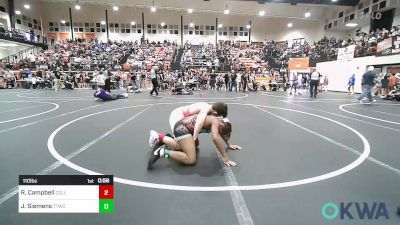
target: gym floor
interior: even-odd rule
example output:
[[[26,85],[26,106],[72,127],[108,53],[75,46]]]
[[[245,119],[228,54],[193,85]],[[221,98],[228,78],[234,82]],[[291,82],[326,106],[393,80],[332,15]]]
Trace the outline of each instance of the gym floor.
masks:
[[[271,225],[352,224],[399,224],[400,218],[395,214],[400,202],[400,156],[399,152],[400,122],[400,103],[379,100],[373,104],[354,103],[355,96],[339,93],[321,93],[316,100],[304,96],[290,96],[286,93],[251,93],[203,92],[188,96],[172,96],[162,93],[157,97],[151,97],[147,92],[140,94],[130,94],[128,99],[106,102],[96,101],[91,90],[62,91],[58,92],[42,90],[0,90],[0,169],[1,173],[0,192],[0,224],[60,225],[67,224],[114,224],[149,225],[153,224],[190,225],[206,225],[263,224]],[[166,159],[159,159],[152,171],[145,170],[150,150],[147,143],[150,128],[162,132],[169,132],[168,117],[173,108],[196,101],[223,101],[228,103],[230,120],[233,127],[231,143],[240,145],[244,149],[228,151],[230,158],[237,163],[237,167],[227,168],[222,165],[209,134],[200,134],[200,150],[197,164],[192,167],[185,167]],[[115,209],[114,214],[18,214],[18,174],[93,174],[97,173],[114,175]],[[382,216],[372,220],[360,219],[353,204],[349,210],[355,219],[341,218],[341,213],[334,220],[328,220],[322,216],[321,209],[327,202],[334,202],[338,207],[342,203],[367,203],[370,207],[375,202],[386,205],[388,217]],[[329,209],[326,213],[332,215]]]

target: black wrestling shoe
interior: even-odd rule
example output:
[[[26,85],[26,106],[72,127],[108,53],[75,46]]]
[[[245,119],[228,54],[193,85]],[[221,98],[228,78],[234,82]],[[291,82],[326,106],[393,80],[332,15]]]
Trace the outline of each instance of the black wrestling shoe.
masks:
[[[153,152],[151,152],[151,156],[150,154],[148,161],[147,168],[149,170],[153,169],[153,166],[156,161],[161,157],[160,154],[160,150],[164,149],[165,147],[165,145],[160,145],[162,146],[155,146],[158,148],[154,148]]]

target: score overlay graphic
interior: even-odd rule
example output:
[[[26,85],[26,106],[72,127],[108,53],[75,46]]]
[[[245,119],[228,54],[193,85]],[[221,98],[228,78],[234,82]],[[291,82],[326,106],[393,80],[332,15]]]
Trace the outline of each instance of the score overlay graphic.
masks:
[[[19,213],[114,213],[114,196],[113,175],[19,175]]]

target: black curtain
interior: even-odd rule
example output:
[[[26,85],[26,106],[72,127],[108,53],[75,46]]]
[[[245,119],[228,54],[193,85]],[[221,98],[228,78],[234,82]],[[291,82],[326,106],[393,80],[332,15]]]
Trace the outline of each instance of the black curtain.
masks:
[[[381,30],[384,28],[390,30],[392,26],[395,13],[395,9],[391,9],[386,11],[380,12],[374,12],[372,15],[370,23],[370,31],[376,31],[374,30],[379,29]]]

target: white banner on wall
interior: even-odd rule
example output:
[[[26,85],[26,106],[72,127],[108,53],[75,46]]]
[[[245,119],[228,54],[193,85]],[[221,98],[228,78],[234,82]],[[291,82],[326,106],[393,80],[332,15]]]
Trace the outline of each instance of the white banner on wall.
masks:
[[[350,46],[343,48],[339,48],[338,50],[338,54],[337,61],[350,61],[354,59],[354,57],[355,45],[350,45]]]

